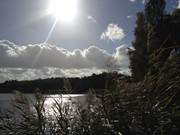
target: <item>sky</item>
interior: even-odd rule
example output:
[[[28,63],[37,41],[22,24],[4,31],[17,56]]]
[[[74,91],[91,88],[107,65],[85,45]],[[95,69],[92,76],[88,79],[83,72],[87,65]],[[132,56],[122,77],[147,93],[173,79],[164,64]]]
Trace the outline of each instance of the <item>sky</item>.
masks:
[[[134,38],[133,34],[136,20],[136,13],[143,10],[144,6],[144,0],[78,0],[76,18],[71,22],[56,21],[56,19],[53,15],[48,13],[49,4],[51,0],[0,0],[0,56],[0,82],[8,80],[24,80],[53,77],[63,77],[61,76],[71,77],[91,75],[93,73],[100,73],[106,70],[107,66],[105,63],[109,62],[115,65],[122,73],[131,74],[128,68],[129,64],[129,60],[127,54],[127,48],[130,47]],[[166,8],[169,11],[176,6],[177,0],[167,0],[168,4]]]

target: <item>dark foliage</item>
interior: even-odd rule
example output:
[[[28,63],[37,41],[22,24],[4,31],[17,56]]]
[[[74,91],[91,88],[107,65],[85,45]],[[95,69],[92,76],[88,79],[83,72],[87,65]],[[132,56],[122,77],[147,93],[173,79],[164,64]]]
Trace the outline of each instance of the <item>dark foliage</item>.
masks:
[[[128,80],[128,77],[118,73],[114,72],[115,73],[104,73],[97,75],[93,74],[92,76],[80,78],[58,78],[42,79],[27,81],[17,81],[15,80],[11,81],[7,81],[1,84],[0,85],[0,93],[7,93],[15,91],[15,90],[20,91],[24,93],[31,93],[35,92],[36,89],[38,89],[43,93],[53,94],[54,93],[77,93],[75,94],[82,93],[86,93],[89,89],[93,89],[100,90],[105,88],[105,82],[112,79],[114,75],[119,77],[120,78],[127,78]]]
[[[166,2],[163,0],[150,0],[146,2],[145,11],[145,15],[142,14],[144,13],[138,13],[137,16],[137,21],[136,23],[137,25],[135,29],[135,41],[133,42],[133,46],[136,50],[131,50],[129,51],[130,61],[130,68],[132,72],[132,76],[134,80],[139,81],[143,80],[144,77],[146,73],[153,74],[157,73],[161,68],[172,53],[177,53],[180,47],[180,18],[179,9],[175,9],[173,13],[168,15],[164,13],[164,10]]]
[[[137,17],[136,26],[134,34],[135,36],[135,40],[132,44],[135,50],[131,49],[129,50],[130,66],[131,71],[132,75],[132,78],[137,81],[142,81],[148,69],[148,63],[147,46],[147,28],[145,20],[145,17],[143,12],[139,12],[138,14],[137,12]]]
[[[145,7],[145,12],[147,23],[151,25],[155,25],[159,24],[164,14],[165,4],[166,6],[166,1],[164,0],[148,0]]]

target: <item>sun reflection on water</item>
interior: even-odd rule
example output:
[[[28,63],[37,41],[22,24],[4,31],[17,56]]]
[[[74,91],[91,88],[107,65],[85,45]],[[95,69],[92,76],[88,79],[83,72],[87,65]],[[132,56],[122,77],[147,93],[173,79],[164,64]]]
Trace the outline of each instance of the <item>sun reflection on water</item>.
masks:
[[[51,115],[51,116],[55,115],[56,111],[58,111],[57,108],[58,106],[61,107],[62,111],[64,110],[62,109],[67,109],[71,110],[72,113],[76,108],[77,105],[82,105],[86,103],[86,95],[82,94],[80,95],[70,94],[68,95],[50,95],[46,96],[46,99],[44,105],[46,115]]]

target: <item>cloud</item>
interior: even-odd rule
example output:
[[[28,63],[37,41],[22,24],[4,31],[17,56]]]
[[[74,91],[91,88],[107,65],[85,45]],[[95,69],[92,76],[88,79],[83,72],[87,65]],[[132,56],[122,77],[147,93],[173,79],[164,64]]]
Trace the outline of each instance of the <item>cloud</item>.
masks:
[[[142,0],[142,4],[145,4],[146,0]]]
[[[103,64],[105,61],[110,55],[109,53],[95,46],[91,46],[88,48],[83,50],[77,49],[70,51],[67,50],[59,47],[48,44],[37,44],[24,46],[20,46],[14,45],[10,46],[6,44],[0,44],[0,52],[1,56],[0,61],[0,67],[8,67],[23,68],[30,68],[55,67],[66,69],[75,68],[79,69],[80,68],[85,68],[89,67],[91,68],[93,67],[104,68]]]
[[[124,45],[121,46],[116,48],[116,53],[115,51],[114,57],[117,61],[117,63],[116,64],[120,66],[121,69],[127,69],[127,65],[129,65],[128,50],[126,46]]]
[[[89,16],[86,18],[92,22],[96,23],[97,21],[93,16]]]
[[[106,27],[108,28],[105,30],[106,31],[102,33],[101,38],[102,39],[110,39],[112,41],[118,40],[122,40],[125,36],[124,30],[116,24],[110,24]]]
[[[142,4],[145,4],[146,0],[142,0]],[[130,0],[130,2],[136,2],[136,0]]]
[[[145,4],[146,0],[142,0],[142,4]],[[136,0],[128,0],[131,2],[136,2]]]
[[[98,74],[106,70],[93,68],[91,69],[87,68],[81,69],[69,69],[51,68],[45,67],[40,69],[25,68],[27,69],[19,68],[4,68],[6,69],[0,68],[0,82],[3,82],[7,80],[29,80],[42,78],[41,79],[56,77],[76,77],[89,76],[93,74],[94,73]]]
[[[130,2],[135,2],[137,0],[130,0]]]
[[[27,79],[32,79],[52,77],[70,76],[68,77],[77,76],[83,76],[90,75],[93,73],[99,73],[107,69],[106,64],[105,64],[110,57],[116,62],[115,64],[123,70],[121,72],[128,72],[129,62],[125,45],[117,48],[115,52],[111,54],[104,50],[95,46],[91,46],[83,50],[77,49],[70,51],[66,49],[49,44],[37,44],[22,46],[16,45],[8,41],[0,41],[0,55],[1,53],[0,62],[0,81],[3,81],[11,79],[16,79],[20,80]]]
[[[180,9],[180,0],[178,2],[177,9]]]
[[[128,19],[132,18],[132,15],[128,15],[127,18]]]

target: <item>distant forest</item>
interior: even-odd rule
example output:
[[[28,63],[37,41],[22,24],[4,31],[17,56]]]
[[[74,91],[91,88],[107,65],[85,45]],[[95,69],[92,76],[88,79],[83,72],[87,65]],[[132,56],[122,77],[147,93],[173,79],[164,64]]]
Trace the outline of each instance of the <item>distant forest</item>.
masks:
[[[116,73],[118,72],[110,73],[104,73],[106,72],[103,73],[98,75],[94,74],[91,76],[79,78],[53,78],[45,79],[29,80],[23,81],[11,80],[0,84],[0,93],[10,93],[14,91],[19,91],[25,93],[32,93],[36,91],[37,90],[43,93],[51,94],[64,93],[71,93],[76,94],[85,93],[90,89],[92,89],[100,92],[101,90],[105,89],[107,85],[113,78],[124,79],[126,78],[128,81],[128,77],[121,74]]]

